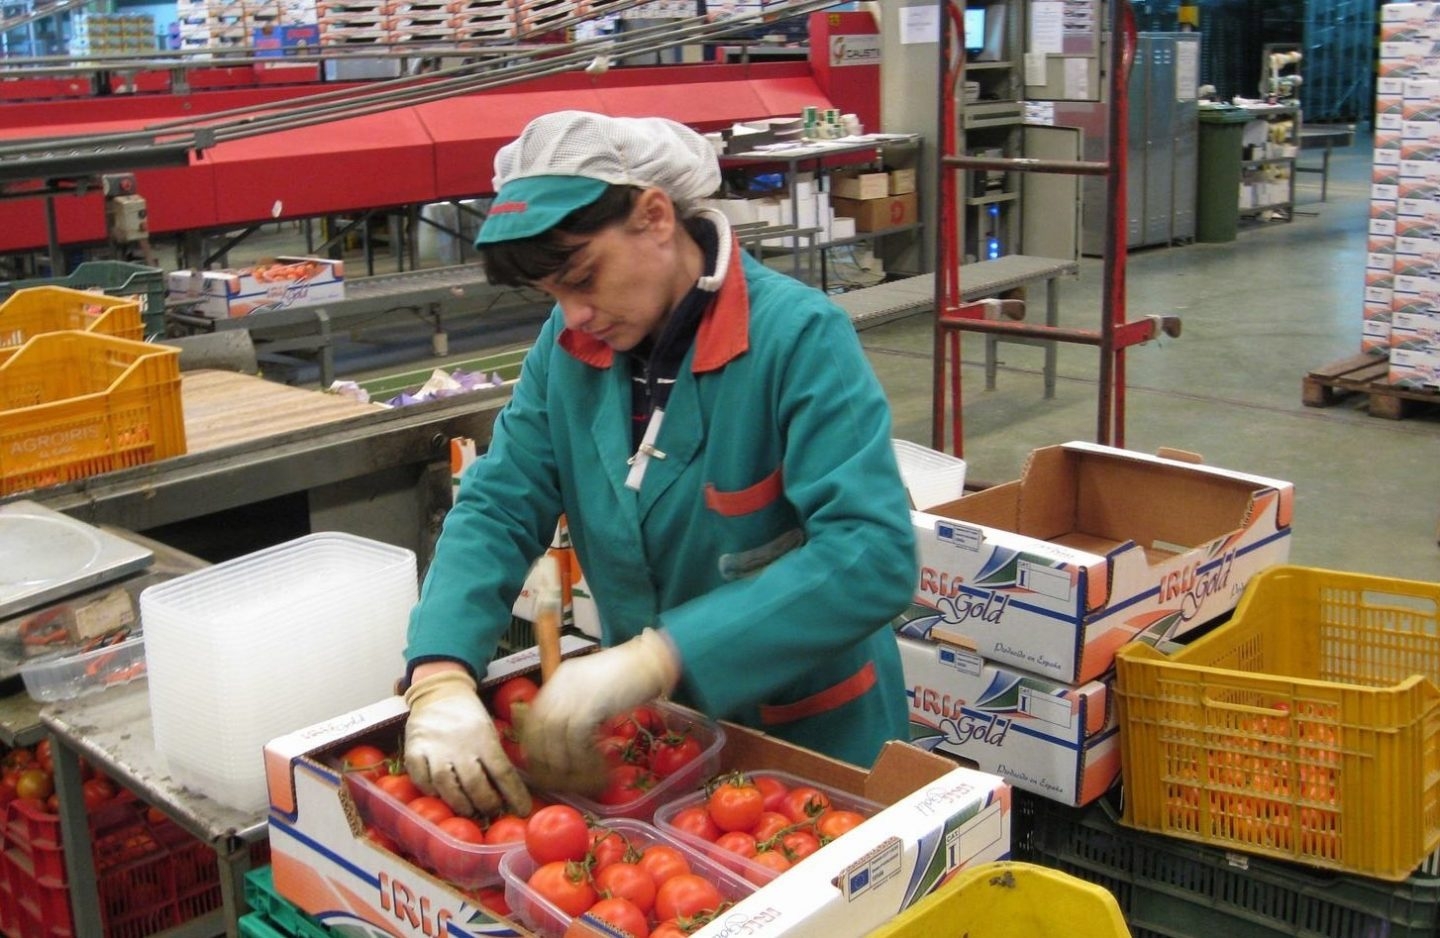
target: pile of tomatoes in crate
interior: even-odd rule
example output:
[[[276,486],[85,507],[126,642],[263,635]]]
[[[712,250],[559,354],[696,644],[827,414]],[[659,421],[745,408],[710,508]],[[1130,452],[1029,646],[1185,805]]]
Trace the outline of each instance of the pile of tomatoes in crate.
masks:
[[[17,747],[9,750],[0,757],[0,817],[11,801],[22,801],[37,811],[49,814],[57,814],[59,810],[59,798],[55,792],[53,760],[49,739],[43,739],[32,747]],[[109,803],[120,794],[119,786],[81,759],[82,795],[86,811],[93,811]]]

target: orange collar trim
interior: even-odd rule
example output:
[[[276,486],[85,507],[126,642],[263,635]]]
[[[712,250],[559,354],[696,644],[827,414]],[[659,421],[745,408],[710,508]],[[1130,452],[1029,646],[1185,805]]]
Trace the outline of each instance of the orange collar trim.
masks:
[[[702,373],[719,369],[748,350],[748,328],[749,310],[748,291],[742,265],[742,253],[737,241],[731,236],[730,261],[714,305],[701,321],[696,338],[692,372]],[[610,368],[614,363],[614,350],[603,342],[583,333],[565,327],[557,339],[561,348],[580,361],[598,368]]]

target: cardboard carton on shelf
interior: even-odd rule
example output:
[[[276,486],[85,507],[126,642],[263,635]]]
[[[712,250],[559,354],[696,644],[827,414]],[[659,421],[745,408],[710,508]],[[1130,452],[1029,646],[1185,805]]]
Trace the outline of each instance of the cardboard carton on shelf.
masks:
[[[883,172],[851,172],[839,171],[831,175],[831,197],[855,200],[866,200],[883,198],[890,194],[889,185],[889,176]]]
[[[859,200],[836,197],[831,200],[835,216],[854,218],[856,232],[869,232],[915,224],[918,220],[918,210],[917,193],[911,192],[906,194]]]
[[[1091,443],[1073,442],[1032,451],[1019,478],[913,514],[921,570],[913,602],[921,609],[906,618],[942,623],[984,658],[1067,684],[1093,680],[1111,668],[1117,647],[1131,640],[1174,640],[1232,610],[1251,575],[1289,558],[1294,492],[1289,482]],[[901,632],[911,638],[926,638],[929,633],[912,627]]]
[[[935,889],[960,869],[1010,855],[1010,787],[1001,779],[899,741],[890,742],[869,772],[734,724],[724,724],[726,739],[720,770],[769,768],[788,772],[889,806],[738,904],[695,935],[706,938],[743,934],[766,938],[790,938],[818,934],[860,937]],[[363,923],[397,934],[481,936],[508,933],[530,936],[520,924],[496,918],[466,893],[368,840],[332,759],[359,741],[395,748],[407,714],[403,699],[394,697],[272,741],[264,749],[271,805],[269,820],[273,875],[278,892],[328,926]],[[485,684],[538,669],[538,652],[533,648],[492,664]],[[562,649],[565,654],[584,653],[591,644],[568,636]]]

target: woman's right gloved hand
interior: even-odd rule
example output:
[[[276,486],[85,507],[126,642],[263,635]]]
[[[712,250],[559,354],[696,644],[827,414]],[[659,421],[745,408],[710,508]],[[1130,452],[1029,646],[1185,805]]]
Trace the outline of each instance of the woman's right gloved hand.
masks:
[[[440,796],[455,812],[467,816],[488,816],[506,811],[524,816],[530,813],[531,801],[528,789],[505,753],[491,717],[480,700],[475,680],[462,669],[435,671],[415,682],[404,695],[410,711],[406,726],[404,756],[407,773],[424,792]]]

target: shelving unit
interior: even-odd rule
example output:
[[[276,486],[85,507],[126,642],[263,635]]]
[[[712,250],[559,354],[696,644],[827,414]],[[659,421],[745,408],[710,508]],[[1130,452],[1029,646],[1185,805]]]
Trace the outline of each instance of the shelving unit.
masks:
[[[1296,165],[1301,140],[1301,110],[1293,106],[1246,108],[1253,121],[1247,127],[1241,155],[1241,178],[1238,210],[1241,220],[1271,221],[1292,221],[1294,215]],[[1264,143],[1254,140],[1259,135],[1255,129],[1257,121],[1266,125]]]
[[[759,244],[769,248],[788,237],[791,243],[780,248],[794,253],[794,274],[800,277],[802,253],[808,256],[808,270],[813,274],[818,268],[820,289],[828,289],[828,265],[825,252],[831,248],[869,242],[901,234],[917,234],[921,227],[919,221],[856,234],[845,238],[821,241],[824,224],[812,225],[802,215],[799,199],[795,198],[795,181],[802,172],[813,171],[818,184],[837,166],[868,165],[872,167],[911,168],[919,166],[923,137],[917,133],[869,134],[865,140],[810,141],[792,148],[726,154],[720,158],[722,169],[742,168],[749,172],[770,169],[782,173],[785,183],[783,194],[789,197],[791,217],[783,227],[765,232]],[[903,158],[896,158],[897,151],[903,153]]]
[[[965,61],[963,74],[965,85],[956,114],[960,151],[970,156],[1015,159],[1024,154],[1024,86],[1020,60],[1021,32],[1023,25],[1022,6],[1013,4],[990,4],[986,12],[993,16],[1004,8],[1005,20],[986,40],[994,60]],[[1001,170],[986,170],[967,173],[957,235],[964,263],[997,259],[1005,254],[1018,253],[1022,235],[1020,206],[1022,185],[1018,173]]]

